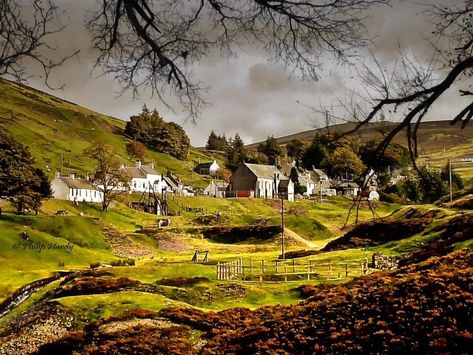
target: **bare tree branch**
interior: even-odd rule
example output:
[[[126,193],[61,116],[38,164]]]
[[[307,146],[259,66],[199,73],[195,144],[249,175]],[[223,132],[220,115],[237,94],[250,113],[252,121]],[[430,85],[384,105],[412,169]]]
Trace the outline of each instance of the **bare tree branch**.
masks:
[[[51,36],[63,30],[63,27],[58,23],[57,12],[57,8],[52,1],[46,0],[26,0],[22,1],[14,0],[0,0],[0,76],[11,77],[19,81],[23,81],[27,79],[28,75],[25,69],[25,62],[29,60],[39,65],[44,76],[44,80],[47,86],[51,88],[49,81],[50,74],[52,69],[61,65],[68,59],[78,53],[77,52],[64,56],[57,60],[53,60],[45,56],[44,52],[49,50],[50,52],[56,50],[47,43]]]

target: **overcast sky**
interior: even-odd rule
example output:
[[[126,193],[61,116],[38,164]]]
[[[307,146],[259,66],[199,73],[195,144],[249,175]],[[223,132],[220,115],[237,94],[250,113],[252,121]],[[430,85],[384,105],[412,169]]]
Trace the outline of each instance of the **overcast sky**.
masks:
[[[320,119],[312,113],[308,106],[329,105],[335,103],[337,97],[344,97],[347,88],[354,84],[354,69],[349,67],[333,67],[329,58],[321,73],[322,77],[318,82],[303,82],[295,78],[291,78],[281,65],[270,63],[262,52],[246,48],[230,59],[213,56],[206,58],[196,65],[194,75],[210,87],[204,98],[210,104],[203,109],[201,116],[195,125],[184,121],[186,114],[176,105],[174,113],[167,110],[162,103],[145,92],[134,101],[130,92],[118,97],[119,85],[111,77],[90,75],[95,54],[91,48],[89,35],[83,26],[84,13],[95,0],[57,0],[67,15],[63,21],[67,28],[58,39],[57,47],[64,52],[80,49],[81,53],[54,72],[53,82],[66,85],[64,89],[52,91],[45,88],[40,79],[29,80],[30,85],[50,92],[55,95],[102,113],[126,120],[132,115],[139,113],[144,104],[161,112],[165,119],[183,124],[194,146],[204,145],[211,130],[231,136],[238,131],[246,143],[263,140],[269,135],[280,136],[314,128],[314,119],[322,124]],[[430,57],[430,51],[425,41],[431,31],[424,14],[425,2],[395,1],[392,7],[384,7],[373,10],[367,27],[373,39],[373,52],[385,63],[394,62],[398,51],[398,43],[405,49],[415,49],[419,59]],[[428,119],[446,119],[452,117],[452,110],[459,102],[447,98],[435,106]]]

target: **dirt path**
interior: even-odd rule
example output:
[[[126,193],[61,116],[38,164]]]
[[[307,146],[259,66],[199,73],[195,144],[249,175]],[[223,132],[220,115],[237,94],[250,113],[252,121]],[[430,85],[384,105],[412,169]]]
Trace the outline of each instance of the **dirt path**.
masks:
[[[302,237],[288,228],[284,228],[284,235],[286,238],[290,238],[310,248],[318,248],[319,246],[317,243],[313,242],[310,241]]]

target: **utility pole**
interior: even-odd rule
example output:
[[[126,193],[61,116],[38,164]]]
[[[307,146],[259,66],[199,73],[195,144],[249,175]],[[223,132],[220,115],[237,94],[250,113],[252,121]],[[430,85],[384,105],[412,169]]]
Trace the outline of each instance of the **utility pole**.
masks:
[[[323,199],[322,198],[322,179],[321,181],[319,177],[320,192],[319,195],[320,199],[320,203],[322,203]]]
[[[454,201],[453,200],[452,180],[452,164],[451,159],[448,159],[449,175],[449,182],[450,198],[450,202]]]
[[[285,260],[285,245],[284,226],[284,193],[282,192],[280,193],[281,201],[281,252],[282,260]]]

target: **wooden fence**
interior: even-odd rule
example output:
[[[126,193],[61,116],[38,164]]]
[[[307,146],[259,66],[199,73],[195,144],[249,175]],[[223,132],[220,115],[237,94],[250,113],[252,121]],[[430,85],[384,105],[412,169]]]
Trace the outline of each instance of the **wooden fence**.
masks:
[[[364,275],[369,272],[368,263],[367,259],[342,263],[318,263],[309,260],[309,264],[296,264],[295,260],[277,260],[270,262],[249,260],[248,264],[244,265],[242,258],[237,260],[223,263],[219,262],[216,267],[217,279],[222,280],[265,281],[280,281],[299,280],[304,279],[308,280],[317,279],[324,279],[335,280]]]

